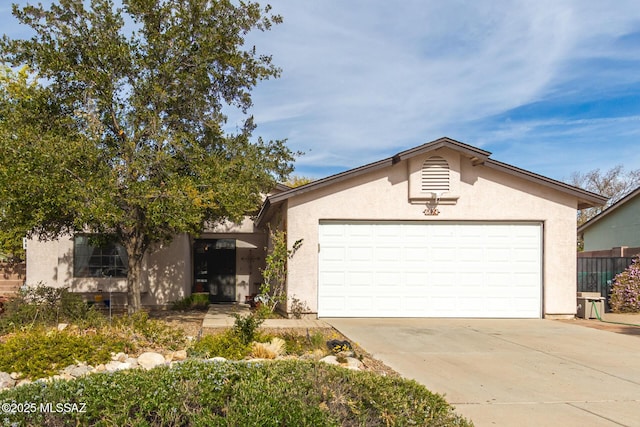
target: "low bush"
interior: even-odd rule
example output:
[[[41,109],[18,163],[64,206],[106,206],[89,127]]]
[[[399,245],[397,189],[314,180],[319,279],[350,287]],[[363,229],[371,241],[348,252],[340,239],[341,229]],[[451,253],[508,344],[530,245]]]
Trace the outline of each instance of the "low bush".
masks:
[[[213,335],[205,335],[190,348],[189,353],[192,356],[207,358],[218,357],[223,357],[232,360],[239,360],[243,359],[251,353],[251,345],[246,343],[232,330],[228,330],[222,333]]]
[[[614,312],[640,312],[640,257],[636,257],[628,268],[614,278],[609,302],[611,307]]]
[[[440,395],[432,393],[414,381],[380,376],[366,372],[355,372],[317,362],[287,361],[260,363],[220,363],[188,361],[169,368],[164,367],[146,371],[139,370],[109,374],[96,374],[70,382],[34,383],[0,393],[0,403],[28,402],[38,409],[41,405],[63,403],[84,411],[61,413],[42,411],[3,414],[4,424],[35,425],[75,425],[120,426],[124,425],[173,426],[193,425],[208,426],[348,426],[469,426],[473,424],[455,413],[452,408]]]
[[[54,326],[60,323],[74,323],[86,327],[100,327],[106,324],[106,318],[99,312],[85,303],[80,295],[70,292],[65,288],[56,288],[38,284],[40,285],[21,288],[17,295],[4,304],[4,312],[0,318],[0,334],[41,326]]]
[[[4,342],[0,343],[0,371],[7,372],[20,372],[24,378],[35,379],[47,377],[56,374],[67,366],[81,361],[90,364],[105,363],[109,361],[111,352],[118,352],[127,350],[127,345],[124,340],[105,334],[80,335],[65,331],[49,330],[40,328],[27,331],[22,331],[5,338]]]
[[[210,303],[208,294],[195,293],[189,296],[183,298],[172,303],[172,310],[184,310],[195,309],[199,310],[208,308]]]
[[[290,307],[291,313],[295,319],[301,319],[305,315],[311,313],[311,309],[310,309],[305,301],[301,300],[294,295],[291,299],[291,305]]]
[[[257,335],[257,330],[264,321],[262,317],[253,312],[245,316],[235,313],[232,314],[235,319],[233,329],[233,331],[245,345],[248,345],[256,339]]]

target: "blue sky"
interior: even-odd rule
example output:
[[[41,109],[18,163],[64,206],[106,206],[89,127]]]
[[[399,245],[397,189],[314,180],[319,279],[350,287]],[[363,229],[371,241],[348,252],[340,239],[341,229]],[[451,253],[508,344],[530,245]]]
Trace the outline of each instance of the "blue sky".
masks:
[[[318,178],[384,158],[411,147],[445,136],[492,151],[492,158],[557,179],[567,179],[571,173],[623,164],[627,170],[640,168],[640,7],[637,1],[554,0],[504,1],[493,0],[461,1],[404,0],[400,1],[272,0],[274,11],[281,14],[285,22],[266,33],[255,33],[247,40],[261,52],[273,54],[274,62],[283,69],[282,78],[259,83],[253,94],[257,134],[266,139],[288,139],[290,148],[307,153],[297,160],[296,174]],[[3,1],[0,14],[5,33],[18,38],[21,34]],[[241,117],[231,115],[229,124],[232,128]]]

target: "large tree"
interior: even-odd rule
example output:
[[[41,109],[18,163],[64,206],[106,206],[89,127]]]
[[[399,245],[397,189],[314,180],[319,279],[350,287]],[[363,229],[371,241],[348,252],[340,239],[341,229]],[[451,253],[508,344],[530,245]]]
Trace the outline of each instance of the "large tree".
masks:
[[[30,72],[6,72],[0,87],[0,225],[5,237],[25,232],[32,237],[52,238],[80,230],[106,234],[120,241],[128,253],[128,295],[130,312],[140,309],[141,269],[143,256],[179,233],[199,233],[206,222],[237,220],[258,207],[261,195],[290,174],[294,155],[282,141],[264,141],[251,135],[255,127],[251,118],[233,132],[224,131],[227,108],[236,108],[246,113],[252,104],[250,92],[260,80],[279,76],[280,70],[272,64],[271,57],[244,45],[246,35],[253,30],[267,31],[282,19],[257,3],[226,0],[122,0],[119,7],[110,0],[60,0],[47,8],[40,6],[13,7],[14,16],[34,31],[32,39],[12,40],[5,35],[0,43],[0,59],[10,67],[26,66]]]
[[[640,169],[626,171],[622,165],[617,165],[608,170],[604,171],[596,169],[585,172],[573,172],[567,183],[607,197],[608,201],[605,205],[578,211],[578,225],[581,225],[607,208],[621,199],[629,193],[640,186]]]

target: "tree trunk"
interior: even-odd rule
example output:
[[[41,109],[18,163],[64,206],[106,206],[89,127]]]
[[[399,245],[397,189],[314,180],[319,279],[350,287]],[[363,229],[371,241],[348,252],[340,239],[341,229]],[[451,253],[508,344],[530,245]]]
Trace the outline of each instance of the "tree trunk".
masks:
[[[141,308],[141,294],[142,262],[144,255],[144,250],[143,239],[137,235],[128,239],[124,244],[127,252],[128,258],[127,289],[128,311],[129,315],[138,312]]]

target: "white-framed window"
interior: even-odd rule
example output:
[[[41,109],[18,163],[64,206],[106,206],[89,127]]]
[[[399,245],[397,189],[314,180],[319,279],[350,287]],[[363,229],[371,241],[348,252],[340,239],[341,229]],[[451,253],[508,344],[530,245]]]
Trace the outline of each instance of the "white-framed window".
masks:
[[[434,192],[441,193],[450,191],[450,171],[448,162],[443,158],[439,156],[433,156],[426,159],[422,165],[421,172],[421,192],[426,193],[430,193]]]
[[[111,241],[98,235],[82,234],[74,236],[74,277],[126,277],[128,268],[128,258],[125,248],[119,243]]]

